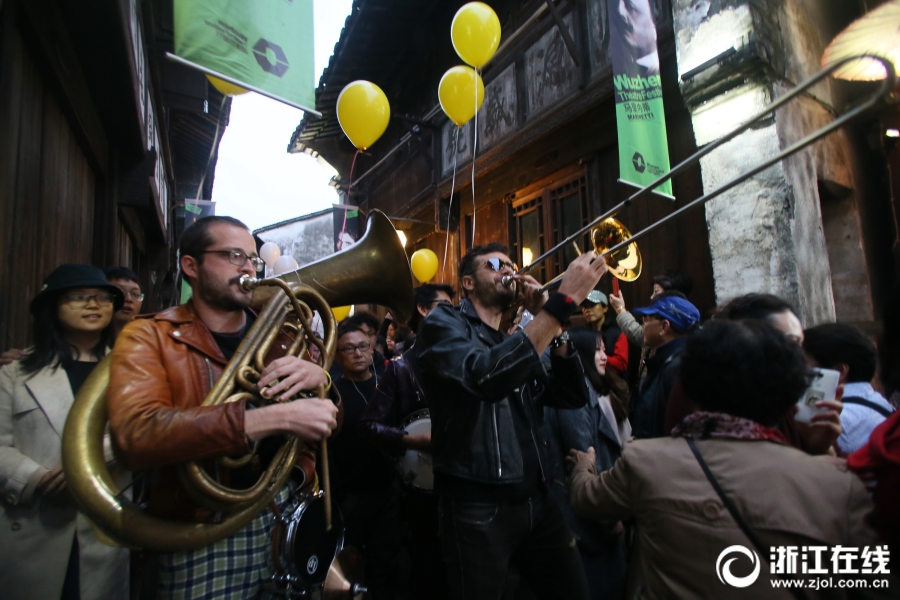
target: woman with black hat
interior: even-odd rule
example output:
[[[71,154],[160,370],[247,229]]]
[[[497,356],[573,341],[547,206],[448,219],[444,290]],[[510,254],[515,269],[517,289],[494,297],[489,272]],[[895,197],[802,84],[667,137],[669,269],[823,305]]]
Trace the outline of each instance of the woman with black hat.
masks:
[[[34,318],[34,345],[22,360],[0,368],[0,509],[0,589],[4,598],[79,598],[83,600],[129,597],[129,551],[105,545],[98,540],[87,518],[76,510],[61,468],[61,438],[67,415],[82,384],[112,344],[112,316],[125,302],[120,289],[108,283],[102,271],[89,265],[65,264],[52,271],[29,307]],[[121,487],[127,485],[128,473],[118,472]],[[104,440],[108,461],[112,461],[111,446]]]

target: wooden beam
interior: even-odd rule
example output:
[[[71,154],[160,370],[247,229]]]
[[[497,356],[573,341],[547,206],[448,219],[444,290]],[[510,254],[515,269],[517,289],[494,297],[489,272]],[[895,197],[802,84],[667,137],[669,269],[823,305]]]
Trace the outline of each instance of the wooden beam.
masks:
[[[565,44],[576,66],[581,66],[581,61],[579,54],[578,49],[567,27],[563,21],[561,16],[553,0],[546,0],[546,3],[559,30],[563,38]]]

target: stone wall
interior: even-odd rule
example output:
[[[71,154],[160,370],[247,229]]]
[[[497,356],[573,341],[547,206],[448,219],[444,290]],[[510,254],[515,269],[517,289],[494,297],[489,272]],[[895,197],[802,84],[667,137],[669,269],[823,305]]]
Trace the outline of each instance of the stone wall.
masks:
[[[795,303],[806,326],[837,319],[855,321],[872,319],[872,309],[849,154],[841,132],[791,156],[706,205],[718,303],[748,292],[771,292]],[[818,59],[830,39],[848,19],[832,0],[674,0],[673,9],[679,75],[685,74],[718,56],[720,61],[681,84],[690,109],[698,148],[716,140],[758,112],[770,102],[818,70]],[[706,193],[757,165],[834,118],[835,107],[844,101],[830,82],[823,82],[764,122],[706,156],[701,162],[704,189]]]

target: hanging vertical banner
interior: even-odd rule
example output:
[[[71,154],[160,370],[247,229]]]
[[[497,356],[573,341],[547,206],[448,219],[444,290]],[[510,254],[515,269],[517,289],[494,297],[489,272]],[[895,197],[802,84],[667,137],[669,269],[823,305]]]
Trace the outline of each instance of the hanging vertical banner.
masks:
[[[621,179],[641,187],[648,184],[669,170],[669,161],[657,42],[657,34],[649,0],[607,0],[611,36],[609,46],[612,59]],[[672,189],[670,179],[654,190],[671,196]]]
[[[170,59],[193,67],[231,83],[262,94],[315,114],[314,84],[313,0],[274,0],[249,2],[228,0],[174,0],[175,56],[169,55]]]

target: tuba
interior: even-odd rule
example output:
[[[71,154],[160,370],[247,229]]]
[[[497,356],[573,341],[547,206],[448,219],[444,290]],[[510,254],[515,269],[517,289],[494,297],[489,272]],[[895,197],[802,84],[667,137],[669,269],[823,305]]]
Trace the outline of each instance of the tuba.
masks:
[[[259,280],[248,278],[241,283],[255,289],[254,306],[265,303],[257,319],[203,404],[212,405],[252,397],[255,402],[262,402],[254,381],[263,365],[267,350],[281,329],[298,321],[296,338],[288,353],[299,356],[313,344],[320,348],[320,365],[328,370],[336,348],[336,325],[329,306],[370,303],[388,306],[401,321],[410,318],[413,302],[412,279],[407,256],[389,219],[379,211],[370,212],[366,233],[353,247],[274,278]],[[190,494],[205,505],[226,514],[219,523],[188,523],[152,517],[125,498],[110,474],[104,459],[103,438],[109,424],[105,398],[109,380],[109,355],[94,370],[75,399],[64,429],[62,455],[65,475],[79,508],[88,516],[101,536],[121,545],[165,551],[185,550],[212,544],[241,530],[267,506],[288,479],[301,443],[289,435],[257,483],[249,490],[234,490],[221,485],[196,463],[180,465],[180,479]],[[313,310],[318,311],[324,323],[325,340],[316,339],[309,325]],[[220,459],[222,466],[233,468],[248,461],[249,457]]]

